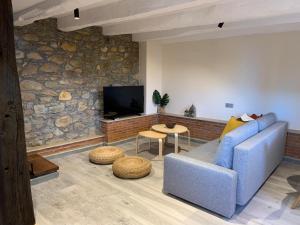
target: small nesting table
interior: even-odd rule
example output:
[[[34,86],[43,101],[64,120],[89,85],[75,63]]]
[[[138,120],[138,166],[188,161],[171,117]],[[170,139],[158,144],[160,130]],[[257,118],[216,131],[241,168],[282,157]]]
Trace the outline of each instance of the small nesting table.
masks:
[[[164,141],[167,136],[166,134],[160,133],[153,131],[141,131],[143,132],[139,132],[136,138],[136,152],[138,155],[139,145],[139,137],[142,137],[149,138],[149,150],[151,146],[151,139],[155,139],[159,141],[159,159],[162,159],[163,147],[163,143]]]
[[[294,209],[295,209],[299,207],[300,207],[300,194],[294,202],[291,208]]]
[[[162,133],[167,134],[173,134],[175,138],[175,146],[174,144],[175,149],[175,153],[178,153],[178,147],[179,149],[178,140],[178,135],[180,134],[187,133],[188,137],[188,143],[190,146],[190,132],[187,127],[180,125],[175,125],[175,127],[173,128],[167,128],[165,124],[157,124],[152,126],[152,130]]]

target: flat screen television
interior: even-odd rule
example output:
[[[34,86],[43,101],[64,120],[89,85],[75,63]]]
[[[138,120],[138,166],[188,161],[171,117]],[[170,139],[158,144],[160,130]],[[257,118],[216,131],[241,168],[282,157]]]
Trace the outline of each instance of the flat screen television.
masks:
[[[144,113],[144,86],[110,86],[103,88],[104,104],[104,118],[109,119],[115,119],[121,117],[129,116],[134,115],[139,115]]]

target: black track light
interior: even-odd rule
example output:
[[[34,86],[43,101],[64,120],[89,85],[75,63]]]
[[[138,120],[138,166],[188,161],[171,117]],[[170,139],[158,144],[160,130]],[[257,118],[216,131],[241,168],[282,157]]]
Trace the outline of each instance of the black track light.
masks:
[[[79,20],[80,19],[79,10],[77,7],[75,10],[74,8],[74,19]]]
[[[224,26],[224,22],[222,22],[218,24],[218,27],[221,28]]]

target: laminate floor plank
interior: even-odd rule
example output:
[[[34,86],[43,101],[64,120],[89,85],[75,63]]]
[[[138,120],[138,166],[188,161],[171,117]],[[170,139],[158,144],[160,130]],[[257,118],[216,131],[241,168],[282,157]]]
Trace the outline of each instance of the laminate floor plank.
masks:
[[[142,152],[138,155],[152,160],[152,171],[150,175],[144,178],[136,180],[125,180],[117,178],[113,175],[111,165],[96,165],[89,162],[88,157],[88,151],[65,155],[58,155],[50,160],[60,167],[59,177],[55,178],[32,185],[35,213],[37,225],[156,225],[178,225],[182,224],[191,225],[223,225],[227,224],[236,225],[240,224],[255,225],[293,225],[300,224],[300,209],[291,210],[290,207],[300,190],[296,190],[290,183],[293,179],[300,184],[300,164],[295,164],[288,162],[283,162],[258,192],[248,205],[238,208],[232,219],[226,219],[202,208],[175,197],[162,193],[163,177],[163,161],[155,159],[158,149],[157,143],[152,143],[150,152],[147,144],[146,140],[141,146]],[[127,155],[135,155],[135,141],[130,141],[119,145],[125,149]],[[183,144],[183,148],[188,149],[201,144],[193,141],[191,147]],[[165,149],[165,153],[172,152],[173,148]]]

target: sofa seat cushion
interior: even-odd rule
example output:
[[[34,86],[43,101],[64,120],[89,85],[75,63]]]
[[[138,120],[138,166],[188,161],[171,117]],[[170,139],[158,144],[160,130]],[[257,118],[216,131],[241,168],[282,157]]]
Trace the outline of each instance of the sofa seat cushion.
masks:
[[[277,121],[276,116],[274,113],[269,113],[265,115],[264,115],[261,117],[257,119],[259,132],[269,127]]]
[[[219,144],[219,139],[218,139],[211,141],[204,144],[188,152],[182,152],[181,154],[186,156],[192,158],[202,161],[210,163],[213,163],[214,161],[215,155],[217,151]]]
[[[223,167],[230,169],[232,169],[233,163],[233,161],[234,147],[239,144],[258,133],[258,124],[256,120],[247,123],[242,126],[239,127],[225,135],[220,144],[218,148],[214,162],[216,164]]]

